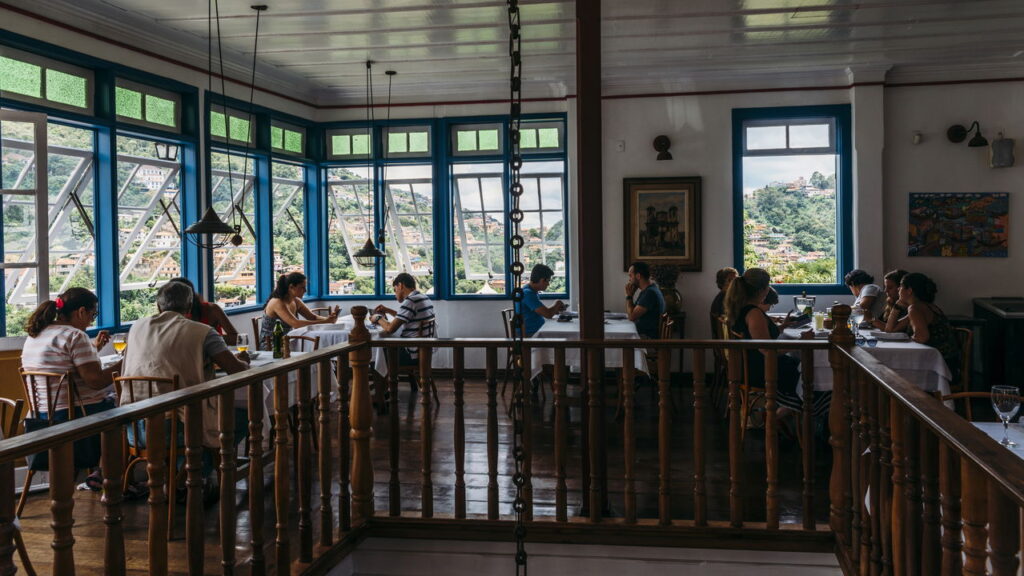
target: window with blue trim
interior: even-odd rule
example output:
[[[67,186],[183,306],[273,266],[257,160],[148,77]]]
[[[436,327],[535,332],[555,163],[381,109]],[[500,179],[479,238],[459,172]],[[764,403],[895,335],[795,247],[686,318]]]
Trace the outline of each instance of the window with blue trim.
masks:
[[[328,251],[328,293],[332,295],[372,295],[376,293],[376,271],[374,267],[364,268],[350,256],[360,249],[368,238],[374,240],[375,205],[373,169],[365,165],[328,168],[326,172],[327,187]]]
[[[845,106],[734,110],[735,208],[737,212],[737,264],[744,268],[757,267],[766,269],[777,284],[830,287],[840,284],[849,256],[851,233],[849,222],[850,191],[849,164],[849,108]]]
[[[431,164],[386,166],[384,171],[385,181],[384,206],[387,214],[385,276],[388,280],[402,272],[410,273],[416,278],[418,291],[429,294],[434,294],[434,263],[433,205],[434,189],[432,177],[433,169]],[[395,292],[389,282],[385,282],[385,293]]]
[[[305,217],[305,207],[306,189],[303,166],[284,162],[274,161],[271,165],[271,198],[273,214],[272,224],[273,232],[273,262],[275,277],[295,271],[305,272],[305,244],[307,240]]]
[[[506,245],[504,163],[460,163],[452,166],[452,207],[454,217],[452,223],[454,277],[453,294],[459,295],[480,294],[504,294],[506,283]]]
[[[253,304],[256,296],[257,280],[256,224],[257,220],[255,178],[256,158],[233,152],[213,151],[210,155],[211,200],[215,211],[222,220],[239,226],[241,242],[238,246],[229,243],[213,251],[214,300],[225,309]]]

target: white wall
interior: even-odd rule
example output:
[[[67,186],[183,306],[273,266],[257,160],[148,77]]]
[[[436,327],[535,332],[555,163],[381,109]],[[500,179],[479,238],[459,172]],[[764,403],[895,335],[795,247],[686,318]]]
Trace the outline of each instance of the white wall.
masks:
[[[1024,230],[1016,228],[1024,215],[1024,203],[1018,194],[1024,185],[1024,160],[1021,147],[1017,146],[1017,167],[990,169],[988,148],[968,148],[965,142],[954,144],[946,139],[945,132],[953,123],[968,126],[975,120],[979,121],[990,143],[1001,130],[1009,138],[1024,139],[1024,116],[1020,105],[1024,100],[1024,82],[1007,82],[923,87],[890,88],[886,90],[886,101],[884,201],[878,215],[884,225],[885,266],[923,272],[934,278],[939,287],[937,302],[948,314],[972,314],[971,298],[998,295],[1024,296]],[[1010,225],[1008,258],[928,258],[907,256],[907,224],[910,192],[1010,192]],[[919,146],[912,143],[913,131],[920,131],[924,138]],[[878,227],[863,227],[863,233],[878,234]]]

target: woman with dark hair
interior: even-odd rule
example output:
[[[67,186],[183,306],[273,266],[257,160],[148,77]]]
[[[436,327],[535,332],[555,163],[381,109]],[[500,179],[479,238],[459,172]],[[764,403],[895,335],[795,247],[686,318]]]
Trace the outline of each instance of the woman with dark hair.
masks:
[[[898,304],[903,305],[908,311],[907,316],[899,322],[906,322],[913,341],[937,348],[955,377],[960,363],[960,347],[948,318],[934,302],[937,291],[937,285],[923,273],[907,273],[900,282]]]
[[[873,283],[874,277],[862,269],[854,269],[845,275],[844,282],[849,288],[855,297],[853,307],[864,311],[864,322],[871,322],[882,313],[882,289]]]
[[[56,423],[67,422],[69,405],[84,409],[85,415],[101,412],[116,407],[111,374],[118,366],[102,370],[97,350],[106,345],[110,337],[108,331],[102,330],[91,341],[84,330],[94,322],[98,312],[98,297],[86,288],[70,288],[55,299],[42,302],[31,315],[25,326],[28,336],[23,347],[21,362],[24,370],[68,374],[68,388],[54,401],[54,414],[47,414],[50,405],[49,390],[40,388],[33,391],[35,407],[39,412],[38,417]],[[95,471],[86,479],[86,486],[95,491],[102,489],[102,476]],[[73,391],[76,401],[71,404],[67,390]],[[87,440],[99,444],[99,436]],[[78,441],[76,447],[81,446],[87,441]],[[91,450],[90,454],[97,454],[99,450]],[[77,418],[84,415],[76,412]]]
[[[264,315],[260,330],[260,344],[263,349],[269,349],[274,327],[277,321],[281,321],[284,331],[287,332],[294,328],[318,324],[333,324],[337,320],[338,310],[325,317],[313,314],[301,299],[306,290],[306,276],[298,271],[280,276],[273,292],[264,309]]]
[[[899,299],[898,292],[900,283],[902,279],[908,272],[902,269],[896,269],[885,274],[883,288],[886,296],[885,303],[881,315],[873,321],[874,328],[889,331],[895,331],[888,329],[888,324],[891,320],[893,327],[900,318],[906,315],[906,309],[897,305]]]
[[[185,316],[190,319],[212,327],[224,338],[227,345],[235,345],[238,333],[220,306],[215,303],[207,302],[195,289],[194,285],[189,279],[182,277],[171,278],[170,282],[179,282],[185,284],[191,288],[193,293],[192,312]]]

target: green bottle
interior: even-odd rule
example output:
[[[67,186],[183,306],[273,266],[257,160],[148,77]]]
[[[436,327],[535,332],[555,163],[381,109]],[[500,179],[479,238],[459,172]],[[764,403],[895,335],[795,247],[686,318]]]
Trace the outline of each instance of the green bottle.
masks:
[[[284,329],[279,319],[275,324],[272,334],[272,356],[276,359],[284,357],[283,349],[284,337]]]

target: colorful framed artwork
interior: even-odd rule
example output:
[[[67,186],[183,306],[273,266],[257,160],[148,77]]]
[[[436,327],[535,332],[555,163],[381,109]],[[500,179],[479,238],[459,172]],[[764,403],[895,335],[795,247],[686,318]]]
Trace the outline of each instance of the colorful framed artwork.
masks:
[[[927,257],[1008,257],[1008,193],[910,193],[909,198],[908,256]]]
[[[634,261],[642,260],[652,265],[678,265],[682,271],[701,271],[700,201],[701,177],[674,177],[669,178],[628,178],[623,180],[624,207],[625,269]]]

